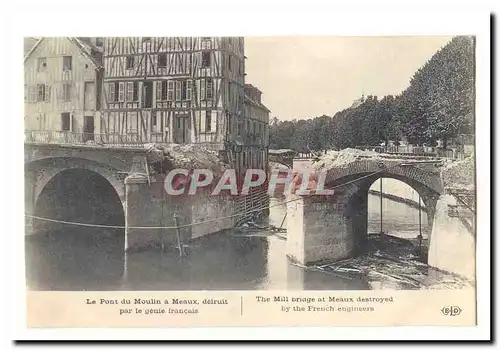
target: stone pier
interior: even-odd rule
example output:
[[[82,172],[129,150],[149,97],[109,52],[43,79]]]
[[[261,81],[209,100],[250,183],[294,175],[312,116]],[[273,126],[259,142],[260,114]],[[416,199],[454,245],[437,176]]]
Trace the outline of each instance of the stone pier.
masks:
[[[288,199],[287,208],[287,254],[291,260],[304,265],[316,262],[341,260],[353,256],[360,245],[360,238],[366,230],[366,215],[361,212],[357,216],[350,215],[353,211],[350,204],[344,201],[344,196],[340,195],[324,196],[314,195],[303,197],[291,194]]]
[[[428,264],[434,267],[461,275],[471,280],[475,280],[475,250],[476,246],[475,237],[475,214],[468,209],[460,205],[455,197],[446,193],[438,198],[430,237],[428,259]]]
[[[125,242],[125,251],[132,251],[153,246],[177,246],[177,229],[173,228],[177,226],[190,225],[189,227],[181,227],[179,231],[181,242],[185,244],[189,240],[234,227],[233,208],[234,208],[232,198],[221,196],[212,196],[203,190],[192,196],[184,195],[172,196],[167,194],[163,187],[164,183],[162,179],[150,178],[149,182],[146,176],[139,175],[132,175],[125,179],[126,190],[125,215],[126,219]],[[166,229],[149,229],[143,227],[173,227]]]

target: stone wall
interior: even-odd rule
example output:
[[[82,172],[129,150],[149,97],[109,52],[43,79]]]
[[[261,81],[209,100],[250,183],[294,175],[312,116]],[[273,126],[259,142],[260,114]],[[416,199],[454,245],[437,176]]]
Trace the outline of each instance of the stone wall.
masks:
[[[231,217],[219,220],[214,220],[234,215],[234,200],[229,196],[212,196],[208,191],[204,191],[195,196],[196,199],[191,201],[192,203],[192,223],[203,222],[209,220],[211,221],[202,224],[196,225],[192,227],[192,239],[200,237],[234,227],[235,217]]]
[[[332,197],[319,196],[297,197],[292,195],[289,200],[295,201],[287,203],[287,251],[290,258],[301,264],[307,264],[315,262],[339,260],[347,258],[353,255],[356,249],[356,232],[349,227],[349,219],[345,212],[346,208],[342,202]]]
[[[471,279],[475,279],[475,238],[473,214],[469,209],[458,206],[454,207],[459,204],[454,196],[446,194],[439,197],[437,202],[432,231],[430,238],[428,258],[428,264],[439,269],[458,274]]]
[[[238,220],[245,215],[240,214],[269,205],[269,198],[263,195],[263,191],[254,191],[250,195],[239,198],[240,202],[237,207],[238,200],[235,196],[225,195],[212,196],[208,191],[201,191],[195,195],[185,195],[173,196],[167,195],[163,188],[164,182],[160,179],[150,179],[150,183],[145,176],[129,176],[126,180],[126,250],[133,250],[162,245],[167,246],[177,246],[177,229],[173,228],[163,229],[149,229],[144,227],[176,227],[175,215],[180,226],[185,225],[190,226],[179,228],[181,243],[210,234],[233,228]]]

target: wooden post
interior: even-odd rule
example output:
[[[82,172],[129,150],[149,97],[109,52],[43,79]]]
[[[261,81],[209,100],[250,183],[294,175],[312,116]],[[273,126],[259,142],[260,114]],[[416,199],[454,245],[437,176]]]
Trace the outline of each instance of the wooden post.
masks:
[[[178,221],[178,217],[177,213],[174,213],[174,218],[176,225],[176,232],[178,247],[179,252],[179,256],[182,257],[184,255],[181,241],[179,224]]]
[[[418,207],[419,213],[419,233],[418,237],[419,241],[419,251],[421,254],[422,250],[422,240],[423,238],[422,233],[421,216],[421,197],[419,194],[419,209]]]
[[[286,212],[281,223],[280,228],[281,229],[287,216],[287,212]]]
[[[383,179],[381,177],[380,180],[380,234],[382,237],[383,233],[383,204],[383,187],[382,183]]]

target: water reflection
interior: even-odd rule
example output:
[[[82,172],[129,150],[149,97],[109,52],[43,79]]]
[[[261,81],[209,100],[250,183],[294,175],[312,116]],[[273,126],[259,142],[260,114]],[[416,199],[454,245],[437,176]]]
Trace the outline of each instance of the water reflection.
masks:
[[[54,231],[47,235],[36,235],[26,239],[27,280],[30,289],[43,290],[257,290],[261,289],[270,290],[355,290],[389,288],[413,288],[372,274],[363,278],[342,276],[327,270],[305,269],[291,264],[286,257],[286,240],[274,235],[266,237],[244,237],[227,233],[211,235],[189,243],[186,256],[180,258],[178,252],[173,248],[166,252],[155,250],[123,255],[124,234],[121,230],[110,231],[68,227],[65,231]],[[418,233],[418,210],[384,199],[384,231],[404,237],[416,237]],[[286,225],[284,199],[271,199],[270,223],[276,226]],[[369,231],[379,232],[379,197],[371,195],[369,201]],[[424,214],[421,221],[427,222]]]

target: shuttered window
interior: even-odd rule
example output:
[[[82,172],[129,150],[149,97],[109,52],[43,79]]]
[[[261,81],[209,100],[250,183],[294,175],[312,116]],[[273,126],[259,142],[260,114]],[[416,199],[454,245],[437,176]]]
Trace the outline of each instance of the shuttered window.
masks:
[[[158,101],[162,101],[163,99],[163,82],[161,81],[157,81],[156,84],[156,100]]]
[[[126,100],[130,102],[134,100],[134,82],[127,82],[127,89]]]
[[[211,78],[207,78],[206,81],[206,98],[207,100],[211,100],[213,97],[213,81]]]
[[[115,100],[115,83],[110,83],[108,87],[108,98],[109,102],[114,102]]]
[[[181,81],[176,81],[176,87],[175,96],[175,100],[177,101],[181,100],[181,84],[182,86]]]
[[[167,86],[167,101],[171,101],[174,100],[174,81],[168,81]]]
[[[124,91],[125,87],[123,82],[120,82],[119,85],[119,96],[118,100],[121,102],[125,101],[124,100]]]

